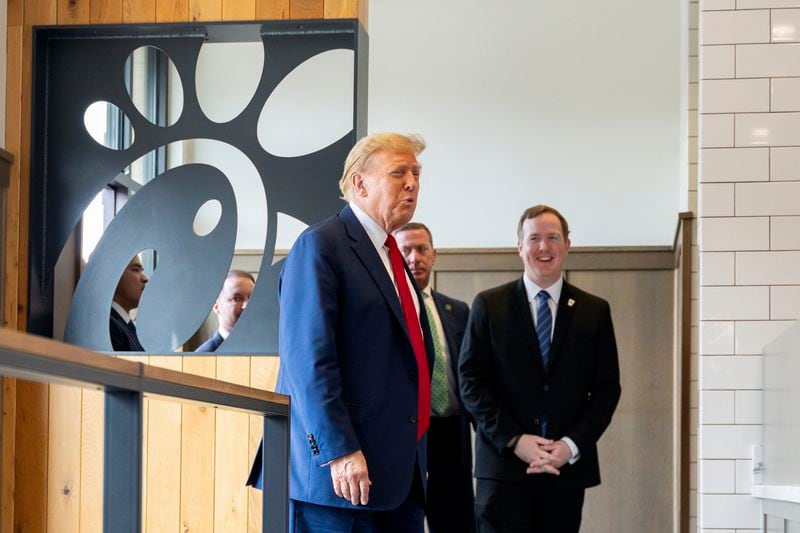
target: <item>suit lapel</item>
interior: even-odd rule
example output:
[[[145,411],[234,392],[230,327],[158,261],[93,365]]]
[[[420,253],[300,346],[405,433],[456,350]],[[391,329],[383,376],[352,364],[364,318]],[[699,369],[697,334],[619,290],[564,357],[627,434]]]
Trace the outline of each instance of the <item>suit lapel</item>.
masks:
[[[340,217],[343,221],[349,237],[354,241],[351,246],[354,252],[364,266],[386,301],[410,342],[410,338],[403,314],[399,298],[387,271],[372,242],[361,224],[355,216],[349,206],[345,206],[340,213]]]
[[[551,344],[550,361],[550,367],[552,368],[557,359],[567,331],[570,323],[574,314],[575,306],[580,303],[574,300],[574,294],[570,285],[565,281],[563,285],[559,301],[554,328],[553,339]]]
[[[512,309],[511,318],[516,323],[512,325],[512,330],[519,333],[525,352],[533,359],[538,370],[544,375],[545,371],[541,358],[540,348],[535,332],[535,327],[523,280],[520,278],[516,284],[514,290],[511,303]]]

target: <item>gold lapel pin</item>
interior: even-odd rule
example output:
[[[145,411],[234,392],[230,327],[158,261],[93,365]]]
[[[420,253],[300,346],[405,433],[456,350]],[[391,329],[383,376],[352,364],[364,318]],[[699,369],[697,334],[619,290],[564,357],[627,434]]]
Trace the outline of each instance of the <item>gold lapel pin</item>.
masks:
[[[448,303],[449,304],[445,304],[445,309],[449,312],[453,311],[452,310],[452,305]]]
[[[567,305],[568,307],[572,307],[575,303],[575,300],[571,298],[569,299],[568,300]]]

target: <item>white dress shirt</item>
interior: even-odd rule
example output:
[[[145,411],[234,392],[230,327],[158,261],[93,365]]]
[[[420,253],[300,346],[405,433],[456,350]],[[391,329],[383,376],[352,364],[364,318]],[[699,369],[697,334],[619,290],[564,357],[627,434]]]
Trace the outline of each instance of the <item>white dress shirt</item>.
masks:
[[[126,324],[129,324],[132,320],[131,315],[116,302],[112,301],[111,307],[119,314]]]
[[[558,305],[564,282],[564,278],[560,278],[557,282],[545,289],[538,286],[525,275],[523,275],[523,281],[525,288],[531,314],[533,319],[534,327],[537,325],[537,310],[540,298],[539,293],[543,289],[549,294],[548,305],[551,311],[552,317],[550,336],[552,340],[556,319]],[[564,436],[560,440],[564,441],[571,450],[572,456],[569,460],[569,464],[575,463],[580,457],[579,449],[571,438]]]
[[[394,277],[388,248],[385,244],[388,233],[376,222],[353,202],[350,202],[349,205],[354,214],[365,230],[370,240],[378,253],[397,292],[397,281]],[[405,279],[415,305],[417,318],[420,312],[420,303],[418,300],[416,292],[407,274]]]

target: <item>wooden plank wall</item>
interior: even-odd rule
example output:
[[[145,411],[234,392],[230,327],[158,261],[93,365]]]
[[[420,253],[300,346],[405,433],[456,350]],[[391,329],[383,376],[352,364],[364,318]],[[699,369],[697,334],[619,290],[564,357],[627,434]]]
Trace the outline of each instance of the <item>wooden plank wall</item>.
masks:
[[[3,378],[2,479],[0,486],[0,532],[96,532],[102,530],[102,496],[103,398],[101,393]],[[5,148],[17,157],[11,169],[6,218],[2,227],[5,232],[5,264],[1,265],[5,290],[2,306],[4,326],[24,331],[26,308],[31,79],[32,26],[41,25],[98,24],[323,18],[360,18],[366,27],[367,0],[8,0],[7,117]],[[258,443],[262,426],[260,418],[221,412],[197,406],[147,400],[145,416],[143,523],[148,531],[260,531],[261,507],[258,493],[242,485]],[[137,361],[261,388],[273,389],[277,372],[276,358],[224,357],[139,357]]]

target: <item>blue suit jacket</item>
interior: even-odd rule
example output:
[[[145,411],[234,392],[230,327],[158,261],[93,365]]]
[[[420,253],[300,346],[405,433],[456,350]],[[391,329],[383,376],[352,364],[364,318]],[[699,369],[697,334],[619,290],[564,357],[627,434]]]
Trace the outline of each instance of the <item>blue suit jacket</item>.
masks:
[[[196,350],[196,352],[215,352],[217,348],[221,345],[224,340],[220,334],[218,330],[217,330],[212,337],[207,340],[199,346]]]
[[[352,504],[334,494],[328,462],[359,449],[364,453],[372,483],[368,505],[358,509],[387,510],[399,506],[408,496],[416,465],[424,481],[426,466],[426,437],[417,442],[417,404],[418,386],[417,365],[397,292],[373,244],[350,208],[346,206],[336,215],[306,230],[294,244],[282,270],[280,290],[279,351],[281,362],[276,391],[291,395],[290,497],[320,505],[352,508]],[[424,307],[420,305],[422,326],[431,371],[434,352]],[[258,457],[249,481],[254,481],[261,464]]]

